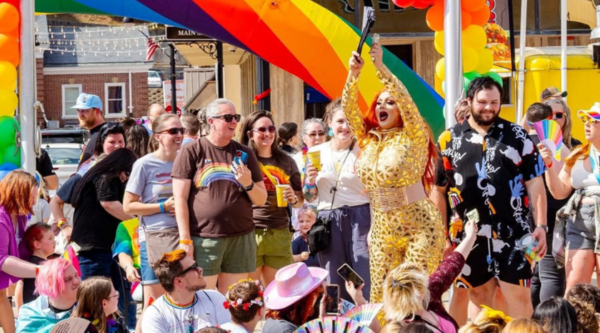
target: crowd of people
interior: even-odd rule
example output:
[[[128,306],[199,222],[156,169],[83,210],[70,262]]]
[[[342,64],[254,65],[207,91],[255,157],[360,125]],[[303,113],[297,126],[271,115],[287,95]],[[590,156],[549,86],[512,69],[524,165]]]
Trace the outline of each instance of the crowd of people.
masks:
[[[256,111],[242,118],[232,101],[217,98],[198,114],[170,115],[159,105],[150,106],[147,123],[140,125],[130,118],[120,123],[105,122],[99,97],[82,93],[73,107],[90,136],[76,173],[49,199],[44,190],[59,188],[44,151],[39,156],[37,178],[23,171],[13,171],[0,180],[0,325],[5,332],[49,332],[58,323],[69,318],[84,318],[99,332],[254,332],[260,321],[263,333],[293,332],[313,320],[340,315],[367,304],[383,304],[378,316],[367,325],[373,332],[546,332],[599,332],[600,289],[589,284],[600,259],[597,206],[600,193],[600,104],[576,114],[585,123],[585,144],[571,137],[571,111],[556,88],[545,89],[540,102],[530,105],[520,126],[499,117],[503,89],[488,77],[474,79],[456,110],[457,124],[441,134],[437,143],[404,84],[382,64],[382,48],[375,42],[370,53],[372,64],[353,53],[349,61],[350,73],[340,97],[329,104],[323,119],[311,118],[300,125],[284,122],[278,129],[270,111]],[[384,87],[366,111],[358,108],[358,83],[363,66],[374,66]],[[532,125],[543,120],[556,120],[564,135],[560,158],[539,136]],[[141,315],[132,296],[139,284],[143,297]],[[13,317],[10,287],[16,284],[13,300],[18,307]],[[446,307],[441,297],[452,288],[452,299]],[[337,290],[339,301],[328,290]]]

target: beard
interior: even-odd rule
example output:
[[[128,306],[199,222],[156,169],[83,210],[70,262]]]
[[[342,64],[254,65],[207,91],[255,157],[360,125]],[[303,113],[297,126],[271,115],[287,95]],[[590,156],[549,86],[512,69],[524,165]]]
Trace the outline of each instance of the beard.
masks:
[[[496,121],[499,117],[499,111],[494,110],[494,115],[491,119],[487,120],[484,120],[480,112],[476,112],[472,109],[471,115],[476,124],[480,126],[489,126],[496,122]]]
[[[95,123],[96,121],[96,119],[84,118],[79,118],[80,127],[85,127],[83,128],[91,129]]]
[[[206,288],[206,282],[202,279],[200,279],[197,284],[191,285],[186,286],[186,290],[190,292],[196,292],[198,291]]]

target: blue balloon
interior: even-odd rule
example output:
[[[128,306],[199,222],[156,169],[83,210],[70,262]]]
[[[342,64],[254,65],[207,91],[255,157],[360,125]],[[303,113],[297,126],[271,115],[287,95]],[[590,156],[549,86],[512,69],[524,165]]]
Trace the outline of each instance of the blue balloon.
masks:
[[[11,172],[12,171],[0,170],[0,180],[2,180],[5,176]]]
[[[18,166],[17,166],[12,163],[6,162],[8,163],[4,163],[0,164],[0,171],[10,171],[18,169]]]

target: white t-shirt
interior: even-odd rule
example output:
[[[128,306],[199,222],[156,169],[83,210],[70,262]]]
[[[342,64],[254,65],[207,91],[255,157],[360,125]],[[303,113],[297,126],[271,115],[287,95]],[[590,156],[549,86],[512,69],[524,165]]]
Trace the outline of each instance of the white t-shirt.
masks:
[[[231,321],[230,312],[223,307],[225,299],[219,292],[211,290],[196,291],[196,300],[191,306],[184,308],[178,307],[166,300],[164,295],[159,298],[150,306],[145,310],[142,321],[142,332],[147,333],[187,333],[191,331],[195,332],[203,328],[220,325]]]
[[[253,332],[248,332],[245,328],[236,324],[232,322],[230,322],[219,326],[221,327],[220,328],[230,333],[251,333]]]
[[[338,177],[338,171],[341,171],[338,184],[333,207],[334,209],[344,206],[356,206],[369,203],[369,199],[362,183],[356,174],[355,165],[359,150],[358,145],[354,144],[353,150],[349,153],[348,150],[333,152],[331,148],[331,141],[312,147],[309,152],[316,151],[320,151],[321,166],[321,170],[318,174],[316,182],[318,190],[319,201],[318,210],[331,209],[333,194],[331,190],[334,186]]]
[[[32,208],[33,213],[30,218],[28,222],[28,226],[32,225],[39,222],[44,222],[44,219],[49,219],[51,214],[49,204],[45,199],[39,198],[38,198],[37,202]]]

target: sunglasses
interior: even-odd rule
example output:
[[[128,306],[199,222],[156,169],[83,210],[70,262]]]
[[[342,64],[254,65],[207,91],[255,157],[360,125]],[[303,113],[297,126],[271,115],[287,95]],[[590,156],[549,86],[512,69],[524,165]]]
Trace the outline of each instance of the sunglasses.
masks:
[[[191,265],[191,266],[184,270],[176,276],[182,276],[193,270],[196,271],[198,271],[200,268],[197,263],[195,263]]]
[[[320,132],[311,133],[307,135],[312,139],[314,139],[318,137],[322,137],[325,136],[325,132],[323,131],[318,131]]]
[[[588,124],[594,125],[599,121],[590,116],[586,115],[581,115],[580,118],[584,123],[585,124],[590,123]]]
[[[272,134],[275,133],[276,129],[276,127],[272,125],[271,126],[265,127],[260,127],[252,130],[252,131],[257,132],[263,133],[263,134],[267,132],[267,131]]]
[[[564,113],[562,112],[555,112],[557,113],[552,113],[554,114],[548,117],[549,120],[558,119],[562,119],[564,117]]]
[[[225,120],[225,122],[231,123],[234,118],[237,121],[235,122],[239,122],[241,118],[241,115],[239,114],[231,115],[233,114],[227,114],[223,115],[212,117],[214,119],[221,118]]]
[[[159,132],[159,134],[164,133],[168,133],[171,135],[176,135],[179,133],[183,135],[185,131],[185,128],[181,127],[182,128],[172,128]]]

